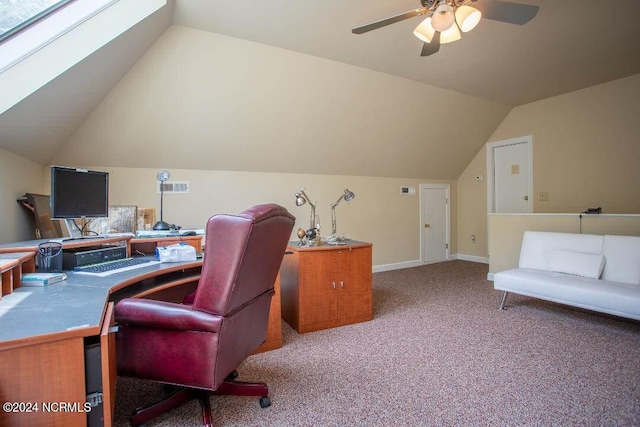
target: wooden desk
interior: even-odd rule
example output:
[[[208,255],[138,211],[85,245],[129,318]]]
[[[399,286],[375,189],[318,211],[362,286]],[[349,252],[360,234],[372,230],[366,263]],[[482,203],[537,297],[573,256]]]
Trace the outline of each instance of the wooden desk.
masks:
[[[18,252],[16,253],[8,253],[6,254],[0,253],[0,282],[1,286],[0,301],[4,295],[12,294],[13,290],[21,287],[21,278],[23,273],[30,273],[35,271],[35,252]]]
[[[338,246],[328,245],[300,247],[294,241],[286,248],[294,254],[285,256],[280,272],[281,278],[281,290],[282,318],[298,332],[303,333],[372,320],[372,244],[354,241],[345,241],[345,245]]]
[[[138,251],[147,254],[154,255],[156,246],[165,246],[177,243],[182,241],[189,244],[195,248],[197,253],[202,253],[202,235],[195,236],[171,236],[144,238],[136,238],[128,236],[122,236],[98,238],[87,238],[67,240],[62,240],[63,249],[75,249],[89,246],[104,245],[126,245],[128,257]],[[39,244],[48,242],[52,239],[39,239],[7,244],[0,244],[0,254],[6,253],[27,252],[37,253]]]
[[[132,237],[126,236],[122,236],[120,237],[90,238],[75,239],[63,241],[62,243],[64,249],[71,249],[104,244],[124,244]],[[33,252],[34,254],[37,252],[39,244],[48,242],[56,239],[39,239],[37,240],[31,240],[6,244],[0,244],[0,253]]]
[[[157,264],[104,277],[82,275],[69,272],[66,281],[43,287],[18,287],[0,301],[0,403],[11,402],[39,404],[38,412],[8,412],[0,410],[0,426],[85,426],[88,420],[83,406],[87,399],[85,364],[85,349],[90,345],[100,345],[104,426],[111,426],[115,397],[116,370],[115,361],[115,334],[109,329],[113,324],[113,305],[124,297],[160,298],[163,293],[179,298],[195,288],[200,277],[202,261],[190,262]],[[276,281],[276,295],[272,300],[267,340],[258,350],[264,351],[282,346],[280,323],[279,281]],[[67,402],[76,410],[52,412],[43,411],[43,404]],[[30,247],[23,242],[15,248]],[[96,244],[92,241],[85,244]]]

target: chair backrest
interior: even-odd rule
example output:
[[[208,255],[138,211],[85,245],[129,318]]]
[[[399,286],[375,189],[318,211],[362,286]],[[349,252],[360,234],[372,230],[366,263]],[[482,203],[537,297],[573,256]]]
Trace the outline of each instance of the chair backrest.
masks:
[[[239,307],[273,288],[294,223],[296,219],[284,208],[275,204],[265,204],[252,207],[237,215],[222,214],[211,217],[207,223],[205,252],[201,276],[193,302],[193,309],[225,316]]]

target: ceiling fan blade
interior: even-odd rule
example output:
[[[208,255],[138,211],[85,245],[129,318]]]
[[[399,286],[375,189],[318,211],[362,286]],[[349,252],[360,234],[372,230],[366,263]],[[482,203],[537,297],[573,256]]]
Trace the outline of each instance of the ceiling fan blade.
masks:
[[[499,0],[485,0],[473,5],[482,12],[482,17],[488,19],[508,23],[519,25],[525,24],[534,18],[538,12],[539,6],[515,3]]]
[[[440,48],[440,32],[436,31],[432,40],[430,43],[423,43],[422,51],[421,52],[421,56],[429,56],[438,52]]]
[[[371,23],[352,29],[352,33],[356,34],[360,34],[392,24],[412,17],[421,15],[425,14],[429,8],[423,7],[391,17],[378,21]]]

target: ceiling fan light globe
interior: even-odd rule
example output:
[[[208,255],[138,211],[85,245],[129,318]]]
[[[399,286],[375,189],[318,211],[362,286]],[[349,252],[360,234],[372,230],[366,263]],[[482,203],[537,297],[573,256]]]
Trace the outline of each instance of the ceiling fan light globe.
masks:
[[[444,32],[445,31],[452,27],[455,21],[455,17],[454,12],[452,7],[446,4],[442,4],[434,11],[431,24],[436,31]]]
[[[416,27],[413,33],[417,38],[426,43],[430,43],[435,35],[435,30],[431,24],[432,17],[427,17],[423,22]]]
[[[461,34],[459,29],[457,25],[453,24],[447,31],[441,32],[440,37],[440,42],[441,44],[445,44],[456,41],[461,39]]]
[[[459,27],[462,32],[466,32],[470,31],[477,26],[480,20],[482,15],[480,11],[470,6],[465,5],[458,7],[455,13],[455,18],[457,23]]]

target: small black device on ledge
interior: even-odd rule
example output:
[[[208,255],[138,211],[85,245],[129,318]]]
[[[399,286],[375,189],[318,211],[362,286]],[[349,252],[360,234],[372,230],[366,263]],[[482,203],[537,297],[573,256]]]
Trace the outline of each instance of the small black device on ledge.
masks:
[[[596,207],[598,208],[589,208],[585,211],[581,213],[588,214],[601,214],[602,212],[602,208],[600,207]]]

